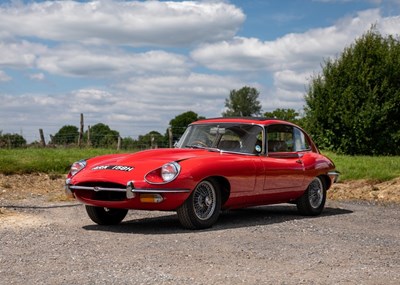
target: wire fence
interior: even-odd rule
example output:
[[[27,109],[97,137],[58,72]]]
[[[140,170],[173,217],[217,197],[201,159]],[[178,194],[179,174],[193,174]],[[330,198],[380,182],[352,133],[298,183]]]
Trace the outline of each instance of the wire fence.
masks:
[[[172,147],[179,139],[185,128],[178,129],[178,134],[173,135],[171,131],[165,135],[162,135],[158,133],[151,133],[144,135],[140,135],[136,138],[132,137],[123,137],[113,134],[91,134],[89,138],[85,133],[80,141],[78,133],[68,133],[45,136],[41,133],[39,140],[38,139],[28,144],[24,137],[18,134],[4,134],[0,133],[0,149],[22,148],[37,147],[60,148],[88,147],[93,148],[106,148],[122,150],[139,150],[159,148],[167,148]]]

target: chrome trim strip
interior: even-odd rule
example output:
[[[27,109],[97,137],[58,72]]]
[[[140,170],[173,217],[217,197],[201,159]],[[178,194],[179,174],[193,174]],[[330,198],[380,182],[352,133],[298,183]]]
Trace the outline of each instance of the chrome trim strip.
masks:
[[[135,189],[132,182],[129,182],[126,188],[120,188],[102,187],[82,186],[70,185],[66,184],[65,187],[66,190],[86,190],[98,192],[99,191],[105,191],[126,192],[127,194],[127,198],[134,198],[134,196],[129,193],[135,194],[133,193],[187,193],[191,191],[188,189]]]
[[[135,193],[187,193],[191,191],[187,189],[152,189],[132,189],[132,192]]]

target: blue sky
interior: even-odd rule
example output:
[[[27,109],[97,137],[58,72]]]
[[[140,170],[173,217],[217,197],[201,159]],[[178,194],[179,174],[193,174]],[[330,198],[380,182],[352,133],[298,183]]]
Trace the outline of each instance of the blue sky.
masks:
[[[136,137],[154,130],[164,133],[170,120],[183,112],[191,110],[205,117],[219,117],[224,110],[224,102],[232,89],[250,86],[259,89],[263,112],[281,108],[292,108],[300,112],[304,105],[304,97],[310,78],[319,72],[324,59],[336,57],[374,24],[382,34],[398,36],[400,29],[400,0],[328,0],[292,1],[242,0],[172,1],[20,1],[0,1],[0,132],[21,134],[29,141],[39,140],[39,128],[43,129],[47,139],[65,125],[79,125],[80,112],[85,115],[85,127],[101,122],[120,132],[122,137]]]

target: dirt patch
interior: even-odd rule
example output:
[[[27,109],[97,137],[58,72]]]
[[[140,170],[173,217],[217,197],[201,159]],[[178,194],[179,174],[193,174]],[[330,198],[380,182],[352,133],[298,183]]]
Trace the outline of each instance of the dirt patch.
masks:
[[[44,223],[44,219],[41,218],[36,215],[18,212],[14,210],[4,209],[6,208],[0,208],[0,228],[3,229],[11,229],[24,228],[29,227],[34,228]]]
[[[38,173],[36,174],[14,175],[6,175],[0,174],[0,202],[6,200],[17,200],[41,197],[48,201],[66,201],[69,199],[65,196],[63,188],[66,178],[62,175],[55,175]],[[345,201],[358,200],[381,203],[393,203],[400,204],[400,177],[393,180],[384,182],[380,182],[364,180],[347,181],[334,184],[332,188],[328,191],[328,200]]]
[[[45,198],[48,201],[65,201],[67,198],[64,193],[63,189],[65,181],[65,177],[61,175],[46,174],[40,173],[35,174],[13,175],[8,175],[0,174],[0,202],[4,200],[17,200],[41,197]]]
[[[334,184],[328,192],[328,199],[340,201],[344,201],[359,200],[373,202],[378,203],[389,204],[393,203],[400,204],[400,177],[398,178],[384,182],[380,182],[364,180],[347,181],[343,183],[338,183]]]

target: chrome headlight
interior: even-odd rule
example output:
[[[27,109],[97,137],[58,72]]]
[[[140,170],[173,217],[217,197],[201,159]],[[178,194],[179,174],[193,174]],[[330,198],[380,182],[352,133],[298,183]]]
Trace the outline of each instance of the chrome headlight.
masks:
[[[73,176],[75,175],[84,168],[86,167],[86,160],[79,160],[81,161],[74,162],[71,167],[70,171],[70,175]]]
[[[161,175],[164,182],[169,182],[175,179],[178,174],[179,174],[180,170],[180,166],[179,164],[175,162],[171,162],[171,163],[164,164],[161,168]]]
[[[153,184],[162,184],[167,183],[172,181],[179,175],[181,167],[180,166],[177,162],[169,162],[158,168],[152,171],[151,171],[145,175],[145,179],[148,183]]]

